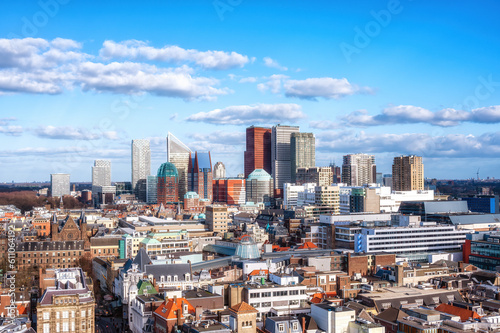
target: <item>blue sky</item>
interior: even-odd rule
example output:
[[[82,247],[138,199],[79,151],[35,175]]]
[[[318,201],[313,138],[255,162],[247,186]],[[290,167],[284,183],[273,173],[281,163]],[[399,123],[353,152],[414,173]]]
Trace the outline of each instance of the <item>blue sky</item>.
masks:
[[[68,172],[72,181],[89,181],[93,159],[111,159],[113,181],[130,180],[130,140],[142,138],[152,139],[152,174],[166,158],[165,136],[169,130],[194,150],[211,150],[213,162],[224,161],[231,177],[243,171],[244,132],[249,125],[294,124],[317,136],[317,165],[326,165],[331,161],[341,164],[342,154],[363,152],[375,154],[379,172],[390,173],[393,157],[402,154],[418,154],[424,157],[426,178],[471,178],[480,167],[480,177],[500,177],[500,39],[499,4],[494,1],[462,2],[402,1],[286,1],[228,0],[206,1],[149,1],[148,5],[134,1],[100,1],[42,0],[3,2],[0,7],[0,181],[47,181],[51,172]]]

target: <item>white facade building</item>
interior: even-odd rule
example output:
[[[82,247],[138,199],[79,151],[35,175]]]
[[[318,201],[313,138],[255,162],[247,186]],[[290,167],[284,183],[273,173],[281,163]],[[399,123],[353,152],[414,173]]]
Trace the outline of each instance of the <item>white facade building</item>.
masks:
[[[58,173],[56,174],[51,174],[51,196],[54,197],[61,197],[65,195],[70,195],[70,175],[68,174]]]
[[[140,139],[136,140],[132,140],[132,189],[134,190],[136,186],[138,181],[142,179],[146,180],[147,176],[149,176],[151,172],[151,158],[150,141],[146,139]]]

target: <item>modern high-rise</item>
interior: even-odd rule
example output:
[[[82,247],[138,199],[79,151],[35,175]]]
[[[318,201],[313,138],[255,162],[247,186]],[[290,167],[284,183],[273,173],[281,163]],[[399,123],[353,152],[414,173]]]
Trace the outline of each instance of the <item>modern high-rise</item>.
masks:
[[[188,190],[197,193],[201,199],[208,199],[211,203],[213,196],[212,183],[213,177],[212,172],[212,168],[210,152],[195,152],[194,156],[195,157],[191,156],[189,165],[188,170]]]
[[[112,192],[107,188],[111,186],[111,162],[108,160],[95,160],[92,169],[92,196],[95,204],[101,203],[106,200],[101,200],[105,192]]]
[[[95,160],[92,169],[92,186],[111,186],[111,161],[107,160]]]
[[[51,196],[54,197],[61,197],[65,195],[69,195],[70,193],[70,175],[68,174],[59,173],[55,174],[51,174]]]
[[[252,172],[246,180],[246,202],[263,203],[266,205],[270,205],[273,192],[273,182],[272,178],[265,170],[261,169],[257,169]]]
[[[411,156],[403,156],[395,157],[393,164],[392,169],[393,191],[401,191],[424,190],[424,167],[421,156],[409,155]]]
[[[144,182],[151,172],[151,158],[150,141],[146,139],[138,139],[136,140],[132,140],[132,190],[135,191],[139,181],[144,179]]]
[[[226,178],[222,179],[213,179],[213,202],[224,203],[231,205],[244,205],[246,200],[245,179],[239,178]]]
[[[173,163],[166,162],[161,165],[158,170],[157,177],[157,203],[166,205],[169,204],[175,204],[179,202],[179,196],[178,192],[179,186],[179,178],[177,169]]]
[[[157,185],[158,179],[157,181],[157,176],[148,176],[146,180],[146,203],[151,204],[156,204],[157,202]]]
[[[313,133],[292,133],[290,140],[291,176],[291,180],[294,184],[296,181],[296,173],[298,168],[311,168],[315,166],[315,138]]]
[[[333,178],[332,167],[315,167],[311,168],[298,168],[297,171],[295,184],[300,185],[307,183],[314,183],[318,186],[329,186],[334,183]]]
[[[216,162],[213,168],[213,179],[221,179],[226,178],[226,172],[225,165],[221,162]]]
[[[363,154],[350,154],[343,157],[342,174],[342,183],[344,183],[348,186],[361,186],[367,184],[374,183],[376,180],[376,169],[375,158],[373,155]]]
[[[291,126],[281,125],[277,125],[272,127],[271,140],[271,152],[272,172],[272,176],[275,189],[283,189],[283,185],[286,183],[290,183],[292,178],[291,169],[291,137],[292,133],[299,133],[299,126]]]
[[[191,155],[192,151],[188,147],[172,134],[173,133],[168,132],[167,137],[167,162],[174,164],[178,172],[179,178],[179,201],[183,199],[185,194],[189,191],[188,186],[188,170],[191,160]]]
[[[244,153],[244,176],[245,180],[255,169],[262,169],[270,174],[272,173],[271,158],[271,128],[256,127],[252,126],[246,129],[246,150]]]

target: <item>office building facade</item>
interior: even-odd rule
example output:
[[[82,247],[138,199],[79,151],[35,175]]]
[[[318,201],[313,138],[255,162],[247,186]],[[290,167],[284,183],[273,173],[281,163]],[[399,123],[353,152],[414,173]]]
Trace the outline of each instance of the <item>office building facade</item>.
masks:
[[[291,137],[292,133],[298,133],[300,129],[296,126],[277,125],[272,127],[271,140],[271,148],[272,176],[275,189],[283,189],[283,184],[292,182],[291,161]]]
[[[376,181],[376,169],[375,158],[373,155],[363,154],[350,154],[343,157],[342,174],[342,182],[350,186],[360,186],[373,183]]]
[[[244,153],[244,178],[246,179],[255,169],[264,169],[268,174],[272,174],[271,157],[271,128],[256,127],[252,126],[246,129],[246,150]]]
[[[149,140],[143,139],[138,139],[136,140],[132,140],[132,190],[135,191],[140,180],[146,180],[146,177],[150,175],[151,171],[151,155],[150,144]]]
[[[246,180],[246,201],[256,203],[263,203],[267,205],[270,205],[274,187],[272,178],[265,170],[261,169],[257,169],[252,172]]]
[[[290,138],[291,170],[291,180],[294,184],[296,181],[297,168],[310,168],[315,167],[315,138],[313,133],[292,133]]]
[[[189,191],[195,192],[199,194],[200,199],[205,199],[212,202],[213,196],[212,182],[213,180],[212,168],[210,152],[203,153],[195,152],[194,156],[191,156],[189,165],[188,170],[188,187]]]
[[[65,195],[70,195],[70,175],[68,174],[59,173],[57,174],[51,174],[51,196],[54,197],[61,197]]]
[[[148,176],[146,180],[146,203],[151,204],[156,204],[157,202],[157,184],[158,180],[157,176]]]
[[[410,155],[412,156],[403,156],[395,157],[392,168],[392,187],[394,191],[401,191],[424,190],[424,166],[422,162],[422,157],[420,156]]]
[[[177,169],[173,163],[166,162],[161,165],[158,170],[157,177],[157,203],[165,205],[170,205],[179,203],[179,177]]]
[[[244,205],[246,198],[246,189],[245,187],[246,183],[245,179],[239,178],[227,178],[223,179],[213,179],[213,202],[224,203],[228,205]]]
[[[188,186],[188,171],[191,159],[191,155],[192,151],[188,147],[172,134],[173,133],[168,132],[167,137],[167,162],[174,164],[178,172],[179,178],[179,201],[184,198],[184,195],[189,191]]]

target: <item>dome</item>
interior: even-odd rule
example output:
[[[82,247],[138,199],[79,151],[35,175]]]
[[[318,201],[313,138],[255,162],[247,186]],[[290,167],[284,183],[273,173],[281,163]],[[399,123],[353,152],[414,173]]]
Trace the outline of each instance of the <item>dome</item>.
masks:
[[[199,195],[195,192],[189,191],[191,192],[187,192],[184,196],[184,199],[194,199],[199,198]]]
[[[256,169],[248,176],[247,180],[249,181],[253,180],[264,181],[270,181],[272,178],[265,170],[261,169]]]
[[[236,248],[235,255],[236,255],[243,259],[253,259],[260,258],[260,252],[258,248],[258,246],[253,239],[249,236],[244,236],[239,243]]]
[[[164,163],[159,167],[157,175],[158,178],[163,177],[178,177],[178,173],[177,169],[174,164],[167,162],[165,163]]]

